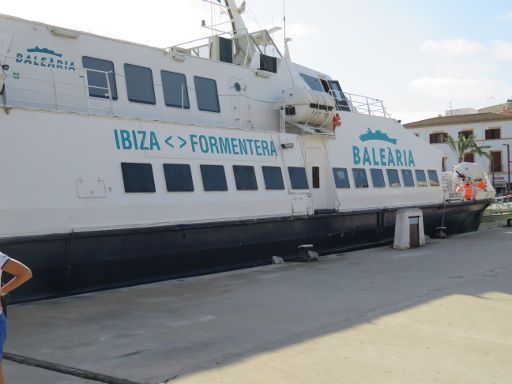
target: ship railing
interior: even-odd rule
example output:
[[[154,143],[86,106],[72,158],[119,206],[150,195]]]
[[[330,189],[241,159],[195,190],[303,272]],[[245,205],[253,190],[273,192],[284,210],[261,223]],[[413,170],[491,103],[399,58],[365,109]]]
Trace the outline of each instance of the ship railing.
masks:
[[[388,118],[391,117],[384,105],[383,100],[369,97],[367,96],[343,92],[352,110],[359,113],[368,115],[373,116],[379,116]]]
[[[0,106],[6,108],[29,108],[68,112],[75,112],[99,115],[113,115],[113,101],[110,82],[111,71],[105,71],[77,68],[81,81],[74,82],[68,79],[59,79],[62,70],[56,70],[48,67],[43,77],[22,75],[14,71],[9,71],[6,75],[5,89]],[[89,84],[88,73],[94,73],[101,76],[105,76],[106,87],[98,85]]]

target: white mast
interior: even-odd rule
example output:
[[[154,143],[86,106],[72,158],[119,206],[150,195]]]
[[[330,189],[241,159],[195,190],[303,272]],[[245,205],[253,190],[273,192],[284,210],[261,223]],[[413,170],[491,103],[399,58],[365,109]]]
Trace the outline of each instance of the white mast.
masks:
[[[235,63],[242,64],[250,63],[254,54],[254,48],[252,43],[248,34],[248,30],[241,16],[245,9],[246,3],[244,0],[239,8],[234,0],[225,0],[225,2],[231,22],[233,31],[233,36],[235,43]]]

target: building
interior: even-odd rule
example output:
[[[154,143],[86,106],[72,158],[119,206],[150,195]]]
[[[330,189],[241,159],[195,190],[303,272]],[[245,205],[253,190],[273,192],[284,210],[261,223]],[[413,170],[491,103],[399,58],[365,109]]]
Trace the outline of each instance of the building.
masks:
[[[512,102],[508,101],[507,103],[493,107],[485,108],[485,110],[493,108],[500,113],[479,110],[468,114],[461,114],[457,111],[447,111],[446,115],[409,123],[404,125],[409,130],[417,136],[438,147],[445,155],[443,162],[444,169],[449,170],[458,162],[457,157],[447,143],[447,134],[455,139],[461,135],[467,136],[474,135],[478,144],[491,154],[491,159],[466,152],[464,160],[481,164],[487,172],[497,192],[511,191],[509,171],[506,160],[510,158],[510,146],[512,146]]]

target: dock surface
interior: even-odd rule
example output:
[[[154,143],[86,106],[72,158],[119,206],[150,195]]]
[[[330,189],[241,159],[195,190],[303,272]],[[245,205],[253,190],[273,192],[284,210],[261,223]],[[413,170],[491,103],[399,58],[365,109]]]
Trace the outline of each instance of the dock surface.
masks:
[[[446,240],[429,240],[426,247],[402,252],[385,247],[323,257],[317,263],[289,263],[82,295],[60,299],[15,305],[9,308],[9,334],[5,352],[26,358],[100,374],[137,383],[206,383],[210,384],[253,383],[483,383],[511,383],[512,377],[512,227],[460,235]],[[90,384],[98,381],[4,360],[6,383],[43,384]]]

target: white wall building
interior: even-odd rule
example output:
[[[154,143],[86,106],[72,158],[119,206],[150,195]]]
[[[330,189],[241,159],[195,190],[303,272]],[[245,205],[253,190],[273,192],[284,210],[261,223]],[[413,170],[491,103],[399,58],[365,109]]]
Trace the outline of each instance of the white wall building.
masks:
[[[456,140],[461,135],[474,135],[479,146],[484,146],[486,151],[491,152],[491,159],[469,153],[465,155],[465,161],[480,163],[489,174],[497,192],[505,192],[507,183],[510,183],[507,164],[507,156],[508,148],[506,144],[512,147],[512,115],[484,112],[486,113],[457,114],[432,118],[403,125],[420,138],[436,146],[445,154],[444,163],[446,170],[451,170],[454,165],[458,163],[458,158],[446,143],[446,138],[448,134]],[[509,184],[508,192],[512,189]]]

